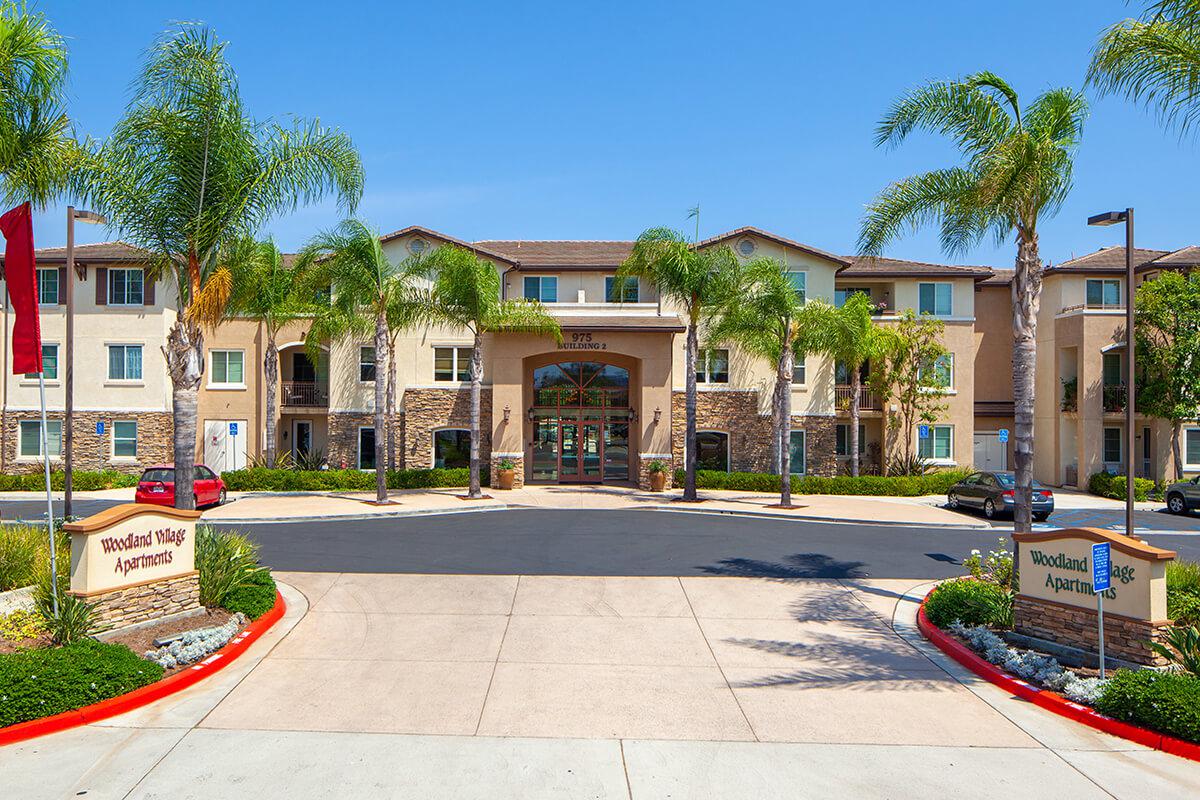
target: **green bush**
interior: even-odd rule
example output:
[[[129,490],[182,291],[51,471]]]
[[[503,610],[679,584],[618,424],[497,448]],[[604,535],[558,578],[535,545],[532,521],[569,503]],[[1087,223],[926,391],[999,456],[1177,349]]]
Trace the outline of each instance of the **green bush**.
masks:
[[[161,679],[163,672],[162,666],[141,659],[125,646],[86,639],[65,647],[29,650],[0,656],[0,728],[22,722],[68,711],[129,692]]]
[[[925,601],[925,612],[930,621],[941,629],[958,620],[965,625],[983,625],[996,628],[1007,629],[1012,627],[1013,592],[996,584],[969,578],[963,578],[940,583]]]
[[[946,470],[919,476],[845,476],[829,477],[791,475],[791,488],[795,494],[808,494],[895,496],[920,496],[930,494],[945,494],[951,486],[971,473],[964,470]],[[780,491],[780,476],[767,473],[730,472],[697,470],[697,488],[775,493]],[[684,471],[678,470],[675,475],[675,485],[683,485]]]
[[[34,596],[35,608],[55,643],[59,645],[68,645],[82,640],[95,632],[98,623],[95,617],[95,606],[78,597],[66,593],[68,582],[60,578],[57,585],[58,591],[57,615],[55,612],[53,599],[54,593],[48,579],[41,580],[35,589]]]
[[[132,487],[137,485],[140,476],[119,472],[114,470],[92,471],[73,470],[73,491],[88,491]],[[44,473],[40,472],[24,474],[0,474],[0,491],[45,491]],[[53,490],[62,490],[64,486],[64,472],[54,472],[51,476],[51,485]]]
[[[224,472],[222,477],[229,491],[371,491],[375,489],[375,472],[350,469],[311,470],[253,468]],[[387,471],[387,484],[390,489],[437,488],[467,486],[469,482],[469,470],[465,468],[449,469],[424,469]],[[489,470],[481,469],[482,480],[486,483]]]
[[[46,526],[28,525],[2,525],[0,529],[0,592],[35,584],[41,576],[49,574],[49,557],[48,534]],[[69,574],[70,538],[60,531],[56,536],[59,573],[64,576]]]
[[[1185,674],[1160,672],[1152,670],[1118,670],[1105,686],[1096,706],[1097,710],[1113,718],[1140,725],[1192,742],[1200,742],[1200,678]]]
[[[274,606],[276,598],[276,585],[268,569],[260,569],[228,593],[222,605],[229,612],[241,612],[254,621],[270,610]]]
[[[1200,625],[1200,563],[1187,561],[1168,561],[1166,572],[1168,616],[1179,625]]]
[[[1106,472],[1097,472],[1090,477],[1088,483],[1088,491],[1092,494],[1113,499],[1124,500],[1126,496],[1126,477],[1122,475],[1112,475]],[[1139,501],[1149,500],[1156,487],[1153,480],[1142,478],[1134,478],[1134,500]]]
[[[264,572],[265,568],[259,566],[258,555],[258,546],[242,534],[235,532],[220,532],[209,526],[199,526],[196,531],[195,554],[195,565],[199,573],[200,603],[207,607],[225,607],[229,596],[236,590],[248,584],[258,572]]]

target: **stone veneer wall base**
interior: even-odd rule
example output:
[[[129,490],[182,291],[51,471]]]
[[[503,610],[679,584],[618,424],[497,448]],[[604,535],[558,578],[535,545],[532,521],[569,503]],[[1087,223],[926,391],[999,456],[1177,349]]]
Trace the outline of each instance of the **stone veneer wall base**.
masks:
[[[170,412],[75,411],[73,415],[73,461],[75,470],[86,471],[114,470],[129,474],[140,474],[148,465],[173,462],[173,420]],[[18,458],[20,421],[41,421],[40,411],[8,411],[3,414],[3,457],[4,471],[11,474],[42,472],[43,464],[41,458]],[[113,458],[112,421],[137,421],[137,456],[133,458]],[[47,420],[63,422],[65,414],[61,411],[47,411]],[[105,422],[105,434],[97,435],[95,431],[98,422]],[[61,460],[51,462],[52,469],[59,470],[63,469]]]
[[[1017,633],[1094,653],[1098,652],[1098,616],[1096,610],[1075,607],[1020,595],[1014,599],[1014,629]],[[1124,660],[1144,665],[1163,666],[1167,662],[1148,647],[1150,641],[1161,642],[1171,625],[1165,622],[1156,623],[1105,613],[1105,641],[1106,655],[1110,654]]]
[[[115,590],[87,597],[86,601],[95,606],[95,616],[100,632],[122,628],[200,609],[198,571],[186,575]]]

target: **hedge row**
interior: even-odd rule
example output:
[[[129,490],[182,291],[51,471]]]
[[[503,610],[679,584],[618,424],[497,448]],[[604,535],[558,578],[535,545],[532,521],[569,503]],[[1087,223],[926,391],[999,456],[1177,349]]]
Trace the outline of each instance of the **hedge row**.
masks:
[[[93,471],[73,470],[73,491],[89,491],[137,486],[139,475],[132,475],[113,470]],[[0,491],[45,491],[44,473],[38,472],[26,474],[0,474]],[[53,472],[51,476],[51,485],[53,490],[64,490],[64,472]]]
[[[794,493],[806,494],[897,496],[919,496],[933,494],[945,494],[951,486],[971,473],[964,470],[946,470],[919,476],[848,476],[828,477],[791,475],[791,488]],[[697,470],[697,488],[776,493],[780,491],[780,476],[767,473],[729,472]],[[678,469],[675,474],[675,486],[683,486],[684,472]]]
[[[222,477],[229,491],[371,491],[377,486],[375,472],[349,469],[316,470],[312,471],[283,469],[249,468],[223,473]],[[387,484],[389,489],[437,488],[467,486],[469,482],[469,468],[425,469],[387,471]],[[481,479],[486,484],[488,479],[487,472],[481,469]]]
[[[1113,718],[1150,728],[1191,742],[1200,742],[1200,678],[1187,674],[1164,673],[1151,670],[1118,670],[1106,685],[1096,705],[1097,710]]]
[[[1115,475],[1105,472],[1097,472],[1090,477],[1088,483],[1088,491],[1092,494],[1118,500],[1126,500],[1126,488],[1127,480],[1125,475]],[[1145,501],[1150,499],[1152,494],[1156,492],[1156,486],[1153,480],[1134,477],[1134,500],[1139,501]]]

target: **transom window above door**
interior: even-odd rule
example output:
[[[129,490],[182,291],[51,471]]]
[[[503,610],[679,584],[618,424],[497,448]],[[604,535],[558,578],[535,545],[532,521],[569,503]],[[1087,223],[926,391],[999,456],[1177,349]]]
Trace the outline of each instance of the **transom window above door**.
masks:
[[[524,276],[523,281],[523,299],[539,301],[543,303],[553,303],[558,302],[558,278],[554,276]]]
[[[434,381],[463,382],[470,381],[470,364],[472,352],[472,347],[434,347]]]

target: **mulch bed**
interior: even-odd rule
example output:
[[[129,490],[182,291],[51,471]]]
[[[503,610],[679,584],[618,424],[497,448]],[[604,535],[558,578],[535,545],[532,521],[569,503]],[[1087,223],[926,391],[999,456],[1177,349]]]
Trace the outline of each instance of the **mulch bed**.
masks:
[[[9,654],[25,650],[38,649],[52,645],[48,633],[40,636],[18,640],[12,640],[0,637],[0,655]]]

